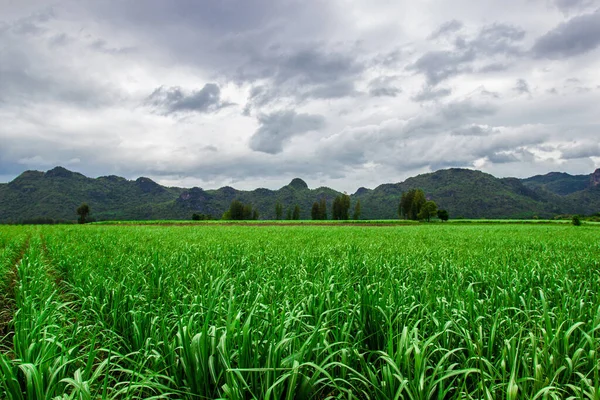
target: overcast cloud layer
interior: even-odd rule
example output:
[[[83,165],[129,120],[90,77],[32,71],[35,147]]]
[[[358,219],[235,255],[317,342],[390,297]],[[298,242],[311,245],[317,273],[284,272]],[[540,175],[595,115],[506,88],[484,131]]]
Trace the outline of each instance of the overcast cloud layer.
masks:
[[[212,188],[229,185],[244,189],[259,187],[278,188],[297,176],[306,180],[311,188],[326,185],[353,193],[359,186],[373,187],[380,183],[401,181],[410,176],[449,167],[475,168],[500,176],[522,177],[553,171],[588,174],[600,166],[600,0],[429,0],[425,1],[357,0],[236,0],[204,1],[182,0],[57,1],[3,0],[0,4],[0,182],[7,182],[26,169],[46,170],[59,164],[90,176],[116,174],[131,178],[148,176],[163,184]]]

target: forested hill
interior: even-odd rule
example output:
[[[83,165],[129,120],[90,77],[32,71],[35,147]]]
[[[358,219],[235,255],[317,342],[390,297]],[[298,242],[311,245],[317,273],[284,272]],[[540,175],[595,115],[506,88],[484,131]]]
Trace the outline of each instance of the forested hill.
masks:
[[[334,198],[342,193],[326,187],[310,189],[304,181],[297,178],[278,190],[258,189],[251,191],[240,191],[230,187],[211,190],[164,187],[148,178],[130,180],[115,176],[91,178],[61,167],[57,167],[46,172],[26,171],[11,182],[0,185],[0,222],[15,222],[38,218],[76,220],[75,208],[83,202],[89,203],[95,219],[189,219],[193,213],[210,214],[218,219],[235,199],[251,204],[258,210],[260,219],[275,219],[275,203],[281,202],[286,216],[287,209],[299,205],[302,219],[309,219],[312,203],[326,197],[329,212]],[[551,173],[526,179],[500,178],[478,171],[463,169],[447,169],[410,178],[400,183],[381,185],[374,189],[361,188],[351,195],[352,208],[360,198],[363,219],[396,218],[401,193],[415,187],[423,189],[427,197],[449,211],[451,217],[480,218],[530,218],[534,216],[545,217],[566,213],[592,214],[600,211],[600,169],[589,175],[571,175],[563,173]]]

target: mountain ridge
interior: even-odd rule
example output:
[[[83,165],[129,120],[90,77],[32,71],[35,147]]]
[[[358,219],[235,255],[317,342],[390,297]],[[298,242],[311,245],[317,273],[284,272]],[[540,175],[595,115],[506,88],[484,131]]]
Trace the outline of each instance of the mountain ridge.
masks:
[[[189,219],[193,213],[209,214],[218,219],[234,199],[251,204],[258,210],[261,219],[274,219],[276,202],[284,205],[284,215],[298,203],[301,210],[301,218],[309,220],[311,204],[325,197],[330,212],[333,199],[342,193],[329,187],[309,188],[304,180],[295,177],[288,184],[278,189],[257,188],[252,190],[238,190],[229,186],[213,189],[169,187],[161,185],[146,176],[131,180],[114,175],[92,178],[59,166],[45,172],[30,170],[25,171],[10,182],[0,184],[0,222],[16,222],[37,218],[75,220],[75,207],[86,201],[97,219]],[[442,208],[447,209],[452,217],[479,218],[514,218],[549,217],[559,214],[590,214],[600,211],[600,168],[588,175],[572,175],[562,172],[552,172],[527,178],[497,178],[490,174],[473,169],[451,168],[418,175],[397,183],[383,183],[372,189],[361,187],[351,196],[352,207],[360,199],[363,219],[378,219],[397,218],[397,208],[401,193],[417,187],[424,190],[428,199],[434,200]]]

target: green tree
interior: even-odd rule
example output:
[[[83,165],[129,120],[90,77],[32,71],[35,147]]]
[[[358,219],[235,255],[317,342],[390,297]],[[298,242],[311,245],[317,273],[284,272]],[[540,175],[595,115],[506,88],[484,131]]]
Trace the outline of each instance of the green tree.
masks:
[[[247,204],[243,206],[243,217],[240,219],[245,220],[250,220],[252,219],[253,211],[252,206],[249,204]]]
[[[200,214],[196,213],[193,213],[192,216],[192,220],[196,221],[201,220],[201,218]]]
[[[406,219],[410,219],[412,203],[416,189],[412,189],[407,192],[403,192],[401,198],[399,206],[399,217]]]
[[[341,219],[344,220],[348,220],[349,218],[350,200],[350,196],[345,193],[341,196]]]
[[[443,209],[439,209],[437,212],[437,215],[439,219],[443,222],[448,221],[449,217],[449,215],[448,211]]]
[[[429,222],[430,222],[431,217],[437,215],[437,206],[435,202],[431,201],[426,201],[421,208],[420,213],[419,211],[418,218],[421,219],[426,219],[428,223]]]
[[[228,218],[225,219],[236,220],[243,220],[244,218],[244,205],[241,201],[237,200],[233,200],[230,205],[230,207],[227,213],[225,214],[228,214]]]
[[[300,218],[300,207],[296,204],[293,211],[292,219],[295,220],[299,220]]]
[[[424,193],[422,189],[417,189],[412,200],[411,210],[410,211],[412,220],[417,220],[420,213],[421,213],[421,209],[427,201]]]
[[[333,205],[333,209],[332,220],[349,220],[349,215],[348,211],[350,206],[350,197],[346,194],[338,196],[334,199]]]
[[[283,207],[282,205],[278,200],[275,206],[275,210],[276,220],[281,220],[283,216]]]
[[[327,205],[326,200],[324,197],[320,199],[319,206],[319,219],[323,220],[327,220]]]
[[[222,219],[229,220],[245,220],[258,219],[258,211],[249,204],[244,204],[238,200],[233,200],[230,205],[229,210],[224,213]]]
[[[321,218],[320,210],[319,209],[319,204],[318,202],[314,202],[311,209],[311,219],[314,220],[320,220]]]
[[[292,211],[289,207],[287,210],[287,212],[286,219],[288,220],[292,220]]]
[[[332,207],[332,220],[339,220],[341,215],[341,200],[339,196],[338,196],[334,199]]]
[[[572,218],[572,224],[575,226],[580,226],[581,224],[581,220],[579,215],[574,215]]]
[[[354,220],[358,220],[360,219],[361,211],[361,204],[359,199],[356,204],[354,209],[353,218]]]
[[[91,210],[88,204],[87,203],[83,203],[76,209],[76,213],[78,214],[78,223],[83,224],[87,223],[88,215],[90,214]]]
[[[423,190],[419,189],[412,189],[402,194],[398,210],[400,217],[404,217],[406,219],[417,220],[422,207],[427,201]]]

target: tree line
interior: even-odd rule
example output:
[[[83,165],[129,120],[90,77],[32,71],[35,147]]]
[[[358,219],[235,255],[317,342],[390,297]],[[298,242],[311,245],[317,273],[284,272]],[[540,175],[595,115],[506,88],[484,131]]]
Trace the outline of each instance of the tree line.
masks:
[[[354,211],[350,217],[349,213],[350,207],[350,196],[343,194],[334,199],[332,206],[332,220],[349,220],[352,216],[352,219],[356,220],[360,219],[361,211],[361,207],[360,200],[358,200],[354,207]],[[314,202],[311,211],[311,218],[314,220],[328,220],[327,210],[327,206],[325,198],[323,198],[318,202]]]
[[[439,209],[435,201],[427,200],[423,190],[416,188],[403,193],[398,206],[398,217],[410,220],[424,220],[428,222],[436,216],[443,222],[449,220],[449,213],[443,209]],[[355,203],[352,214],[350,214],[351,202],[350,196],[345,193],[333,199],[331,220],[359,220],[362,213],[360,199]],[[223,214],[222,219],[227,220],[259,220],[259,210],[250,204],[245,204],[238,200],[233,200],[228,210]],[[326,197],[313,203],[311,210],[311,220],[328,220],[328,214]],[[87,203],[83,203],[77,208],[78,222],[82,224],[94,221],[89,217],[91,209]],[[299,220],[301,213],[300,205],[296,204],[292,207],[288,207],[285,217],[286,220]],[[275,220],[284,220],[284,208],[282,203],[277,201],[275,205]],[[192,220],[205,220],[214,219],[210,214],[192,213]]]
[[[398,214],[400,218],[411,220],[425,220],[429,222],[436,217],[443,222],[449,220],[449,215],[447,211],[443,209],[439,209],[435,202],[427,199],[423,190],[416,188],[402,194],[398,207]],[[327,203],[326,198],[322,198],[318,201],[314,202],[311,208],[311,220],[347,220],[351,219],[356,220],[360,219],[362,211],[361,203],[358,199],[352,209],[351,204],[351,199],[349,195],[345,193],[335,197],[331,205],[331,218],[329,218]],[[244,204],[238,200],[234,200],[231,204],[229,210],[224,213],[222,218],[229,220],[256,220],[259,216],[258,210],[249,204]],[[292,207],[287,207],[286,211],[284,216],[284,205],[278,200],[275,205],[275,220],[300,220],[301,212],[300,206],[296,204]],[[200,219],[197,215],[196,219]]]

